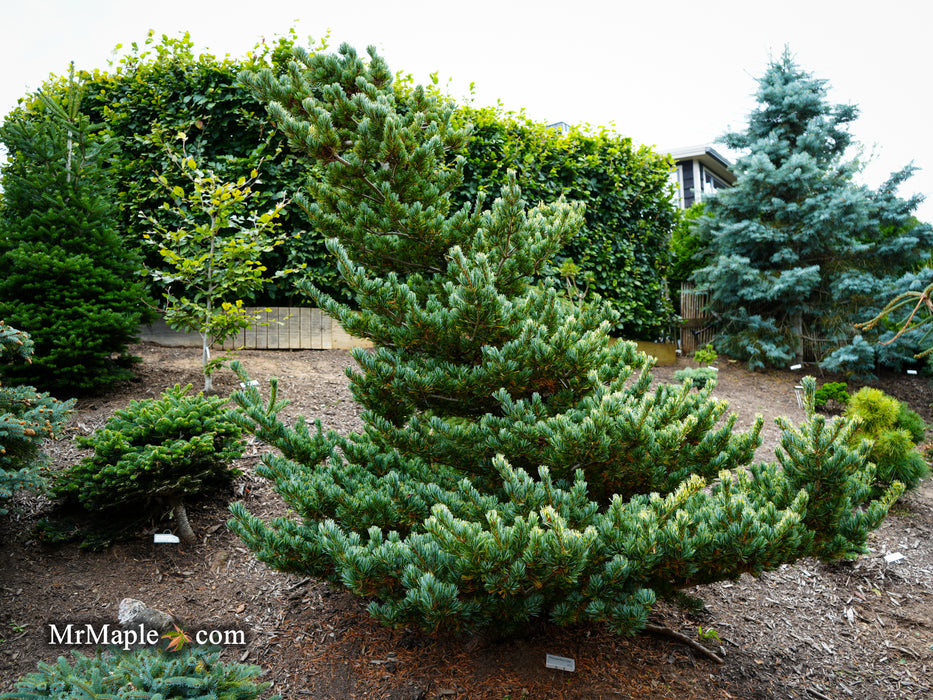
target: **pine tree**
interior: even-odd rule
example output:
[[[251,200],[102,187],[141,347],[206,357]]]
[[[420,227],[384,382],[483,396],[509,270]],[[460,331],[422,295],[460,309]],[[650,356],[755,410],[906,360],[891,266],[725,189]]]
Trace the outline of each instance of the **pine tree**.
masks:
[[[279,570],[323,577],[371,599],[370,612],[385,623],[455,631],[514,630],[539,617],[563,624],[600,620],[619,632],[641,629],[656,599],[690,585],[762,571],[813,552],[829,558],[855,554],[899,491],[898,484],[863,514],[866,455],[845,445],[847,425],[787,435],[796,470],[762,469],[758,480],[739,468],[749,463],[759,440],[760,421],[747,433],[737,433],[724,403],[684,385],[650,388],[649,360],[629,343],[607,341],[611,315],[601,305],[586,305],[550,285],[533,285],[533,275],[581,225],[581,207],[562,201],[527,209],[516,186],[506,186],[490,208],[450,206],[463,162],[456,154],[468,135],[450,125],[451,108],[418,90],[396,99],[387,66],[372,48],[367,63],[345,45],[336,56],[298,52],[288,77],[280,82],[269,72],[241,76],[267,100],[271,115],[296,148],[319,159],[302,202],[314,224],[331,232],[330,245],[360,308],[352,311],[305,284],[305,291],[351,332],[375,341],[376,351],[356,350],[349,382],[365,423],[363,431],[345,438],[301,420],[292,428],[280,422],[276,380],[267,404],[250,385],[234,397],[244,411],[242,423],[281,453],[266,455],[258,472],[274,481],[292,514],[266,522],[235,503],[230,525],[263,560]],[[831,488],[813,488],[829,469]]]
[[[2,171],[3,199],[0,215],[0,318],[31,335],[37,353],[34,362],[5,370],[7,377],[69,395],[94,389],[129,376],[127,347],[136,335],[141,316],[142,287],[135,281],[138,264],[122,245],[115,229],[116,216],[107,164],[115,143],[95,133],[100,130],[80,113],[81,90],[72,80],[64,97],[59,102],[41,93],[30,111],[23,109],[9,116],[0,129],[0,138],[8,149],[8,161]]]
[[[853,181],[860,168],[858,160],[845,160],[853,140],[847,126],[857,118],[856,106],[829,104],[826,83],[799,68],[787,50],[771,64],[759,82],[757,109],[750,116],[746,130],[727,134],[723,140],[730,148],[747,151],[735,164],[736,184],[711,200],[697,230],[710,262],[693,277],[711,292],[711,307],[721,320],[717,348],[729,355],[747,360],[752,367],[781,365],[796,360],[823,360],[826,368],[868,375],[877,362],[896,366],[915,353],[916,334],[908,334],[889,346],[869,345],[874,337],[858,335],[852,324],[872,318],[893,292],[924,287],[933,277],[933,269],[916,270],[933,248],[933,226],[919,223],[912,215],[921,198],[899,199],[895,191],[912,173],[910,166],[895,174],[876,192]]]

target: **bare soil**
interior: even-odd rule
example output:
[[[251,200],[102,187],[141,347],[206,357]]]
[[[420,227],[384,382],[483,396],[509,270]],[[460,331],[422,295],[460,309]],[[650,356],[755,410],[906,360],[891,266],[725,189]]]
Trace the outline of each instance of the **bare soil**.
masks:
[[[252,472],[264,449],[253,441],[237,466],[244,472],[227,492],[189,507],[189,519],[201,539],[197,546],[155,544],[152,534],[173,527],[170,521],[155,522],[135,539],[99,552],[82,551],[75,545],[46,546],[38,540],[33,527],[52,507],[44,497],[24,494],[15,498],[15,511],[0,522],[0,690],[7,690],[40,660],[52,661],[65,649],[48,644],[48,623],[93,620],[116,622],[118,602],[129,596],[171,613],[193,628],[237,628],[250,632],[247,645],[226,647],[223,659],[258,664],[283,698],[391,698],[397,700],[448,698],[850,698],[933,698],[933,487],[929,481],[901,499],[883,526],[870,538],[871,553],[855,561],[826,564],[807,559],[761,576],[688,590],[706,603],[699,613],[659,604],[652,621],[704,644],[725,661],[719,665],[685,644],[663,635],[617,637],[596,626],[566,630],[543,625],[522,638],[503,642],[426,636],[415,631],[386,629],[369,619],[363,601],[318,581],[280,574],[259,563],[225,525],[228,502],[241,498],[254,513],[281,514],[284,505],[267,483]],[[285,415],[319,417],[326,426],[345,433],[360,428],[359,411],[349,394],[344,369],[353,361],[346,351],[243,351],[239,359],[267,392],[267,378],[280,377],[280,396],[292,400]],[[196,350],[145,345],[132,348],[142,359],[135,379],[100,397],[80,400],[63,438],[47,444],[56,470],[82,458],[72,436],[90,433],[131,400],[155,396],[175,383],[201,385]],[[758,412],[766,418],[759,459],[771,459],[780,435],[773,417],[803,418],[794,394],[799,372],[752,373],[722,358],[716,395],[728,401],[746,427]],[[885,376],[877,386],[907,402],[931,423],[933,391],[926,377]],[[573,658],[573,672],[546,668],[546,654]],[[238,380],[226,370],[215,378],[215,388],[227,395]],[[655,369],[657,381],[669,381],[676,366]],[[897,563],[885,560],[893,552],[904,555]]]

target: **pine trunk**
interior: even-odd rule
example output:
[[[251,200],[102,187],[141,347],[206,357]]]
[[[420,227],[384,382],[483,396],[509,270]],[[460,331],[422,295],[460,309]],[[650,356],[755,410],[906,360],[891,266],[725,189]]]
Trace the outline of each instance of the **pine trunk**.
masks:
[[[173,507],[173,515],[176,522],[179,536],[186,544],[193,545],[197,544],[197,539],[189,523],[184,503],[179,501]]]

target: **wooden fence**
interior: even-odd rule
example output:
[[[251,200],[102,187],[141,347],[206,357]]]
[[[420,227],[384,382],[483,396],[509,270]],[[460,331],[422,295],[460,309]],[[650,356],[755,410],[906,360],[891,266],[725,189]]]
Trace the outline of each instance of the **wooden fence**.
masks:
[[[223,349],[291,350],[308,349],[349,349],[355,347],[373,347],[371,341],[351,336],[335,321],[320,309],[301,307],[279,307],[263,310],[260,325],[241,332],[237,337],[223,344]],[[160,319],[151,325],[140,327],[141,340],[167,346],[190,347],[201,347],[201,339],[197,333],[182,333],[172,330]],[[675,363],[675,347],[671,344],[647,343],[637,342],[640,350],[656,357],[661,365]]]
[[[276,307],[270,309],[262,308],[259,323],[240,333],[234,338],[224,343],[224,349],[346,349],[357,347],[372,347],[370,341],[351,336],[335,321],[320,309],[303,307]],[[162,320],[140,329],[141,340],[169,346],[201,346],[200,336],[195,333],[180,333],[169,328]]]
[[[683,320],[680,333],[680,341],[682,357],[692,355],[698,347],[702,347],[713,340],[715,334],[712,324],[713,318],[703,310],[709,300],[709,293],[697,291],[693,283],[682,283],[680,293],[681,316]]]

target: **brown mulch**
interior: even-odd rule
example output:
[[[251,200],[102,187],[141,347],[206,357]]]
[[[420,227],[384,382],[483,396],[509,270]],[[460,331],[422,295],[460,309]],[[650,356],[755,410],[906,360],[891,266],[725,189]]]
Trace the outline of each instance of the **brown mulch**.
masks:
[[[75,545],[44,546],[33,527],[52,507],[44,497],[21,495],[14,500],[17,511],[0,520],[0,689],[7,690],[39,660],[54,660],[64,649],[47,644],[47,624],[92,619],[115,624],[118,601],[129,596],[173,613],[188,626],[207,628],[235,627],[250,632],[247,646],[225,648],[224,659],[258,664],[283,698],[391,698],[397,700],[448,698],[851,698],[929,698],[933,696],[933,490],[930,480],[903,498],[870,541],[871,553],[855,561],[826,564],[808,559],[763,575],[688,590],[706,603],[700,613],[660,604],[651,621],[699,641],[724,659],[721,666],[686,645],[665,636],[617,637],[596,626],[566,630],[540,624],[522,638],[502,641],[486,638],[456,639],[383,628],[366,615],[365,602],[317,581],[280,574],[259,563],[225,525],[228,501],[242,498],[252,512],[266,516],[283,512],[283,505],[268,483],[252,474],[263,447],[252,442],[238,465],[243,473],[226,493],[188,508],[191,522],[202,541],[194,547],[153,543],[152,533],[171,527],[171,522],[154,523],[136,539],[99,552],[84,552]],[[346,433],[359,428],[359,410],[349,395],[344,369],[352,361],[346,351],[240,352],[244,367],[266,387],[268,376],[280,377],[280,396],[292,401],[285,414],[320,417],[325,426]],[[102,397],[81,400],[63,438],[47,446],[57,470],[82,457],[71,438],[98,429],[113,412],[133,399],[153,397],[176,383],[200,385],[197,350],[140,345],[132,350],[143,359],[135,378]],[[803,417],[793,392],[800,375],[789,371],[752,373],[722,358],[716,395],[728,401],[746,427],[758,412],[766,418],[758,459],[770,459],[779,438],[774,416]],[[927,377],[883,376],[877,386],[905,401],[933,423],[933,390]],[[574,659],[573,672],[546,668],[547,653]],[[214,380],[221,393],[231,392],[238,380],[226,370]],[[657,380],[669,380],[676,366],[656,369]],[[901,561],[887,562],[886,553],[903,553]]]

